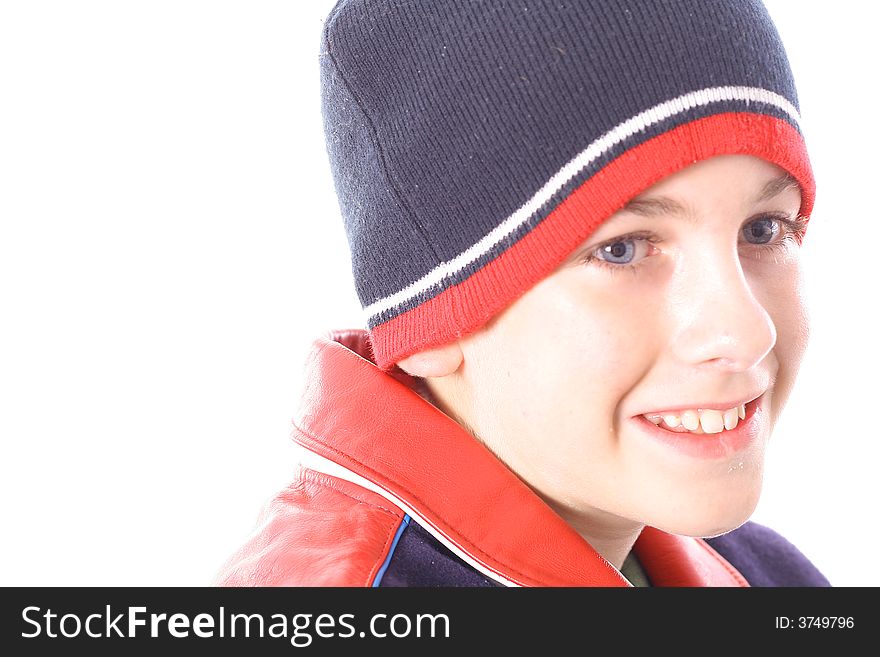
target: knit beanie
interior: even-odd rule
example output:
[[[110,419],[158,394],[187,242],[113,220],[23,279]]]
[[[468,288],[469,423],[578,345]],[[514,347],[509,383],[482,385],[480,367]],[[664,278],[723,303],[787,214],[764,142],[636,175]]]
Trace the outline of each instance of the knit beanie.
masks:
[[[802,195],[801,215],[809,217],[816,189],[801,130],[797,93],[783,44],[761,0],[339,0],[324,22],[321,44],[321,105],[328,156],[349,244],[356,289],[363,307],[375,363],[385,371],[405,357],[426,348],[451,342],[477,329],[552,272],[607,218],[652,184],[693,163],[721,154],[751,154],[781,167],[798,181]]]

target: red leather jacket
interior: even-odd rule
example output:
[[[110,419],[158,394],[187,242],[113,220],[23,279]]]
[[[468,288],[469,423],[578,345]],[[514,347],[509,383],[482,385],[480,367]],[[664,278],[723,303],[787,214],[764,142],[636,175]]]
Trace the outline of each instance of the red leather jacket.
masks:
[[[629,582],[485,447],[415,391],[415,380],[398,368],[387,374],[372,364],[366,331],[339,331],[316,341],[308,359],[303,398],[292,436],[307,451],[294,481],[268,503],[254,533],[223,567],[213,583],[228,586],[520,585],[525,586],[629,586]],[[706,540],[676,536],[646,526],[633,549],[653,586],[749,586],[748,578]],[[753,582],[762,585],[825,585],[829,584],[797,550],[772,531],[749,522],[718,545],[749,568]]]

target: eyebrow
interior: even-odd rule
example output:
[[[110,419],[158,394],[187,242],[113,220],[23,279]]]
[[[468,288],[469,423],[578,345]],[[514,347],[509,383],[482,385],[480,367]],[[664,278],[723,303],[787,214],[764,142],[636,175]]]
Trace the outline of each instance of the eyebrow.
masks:
[[[693,218],[694,214],[690,208],[673,199],[661,196],[655,197],[637,197],[629,201],[621,210],[647,217],[661,215],[677,215],[687,218]],[[767,182],[753,202],[758,203],[769,200],[792,188],[799,188],[798,181],[789,174],[786,173]]]

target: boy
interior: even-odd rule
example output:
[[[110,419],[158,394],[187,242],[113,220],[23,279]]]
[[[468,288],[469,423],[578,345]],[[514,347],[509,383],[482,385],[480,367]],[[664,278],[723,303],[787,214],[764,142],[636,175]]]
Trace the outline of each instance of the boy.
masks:
[[[328,152],[352,254],[353,271],[370,330],[341,331],[315,341],[293,437],[309,451],[293,484],[269,503],[253,536],[224,566],[216,581],[224,585],[442,586],[825,586],[829,583],[799,551],[773,531],[748,521],[760,495],[764,449],[790,391],[808,338],[798,252],[814,199],[815,184],[799,126],[796,92],[783,46],[760,0],[520,2],[340,0],[326,20],[322,42],[322,99]]]

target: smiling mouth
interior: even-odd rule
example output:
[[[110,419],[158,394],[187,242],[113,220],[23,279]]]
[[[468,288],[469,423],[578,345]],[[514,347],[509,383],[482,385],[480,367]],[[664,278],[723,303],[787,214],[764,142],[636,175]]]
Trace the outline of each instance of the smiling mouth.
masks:
[[[662,413],[652,413],[641,415],[648,421],[662,429],[676,433],[709,434],[717,434],[736,429],[740,421],[745,420],[750,406],[754,406],[757,399],[725,410],[707,409],[698,408]]]

